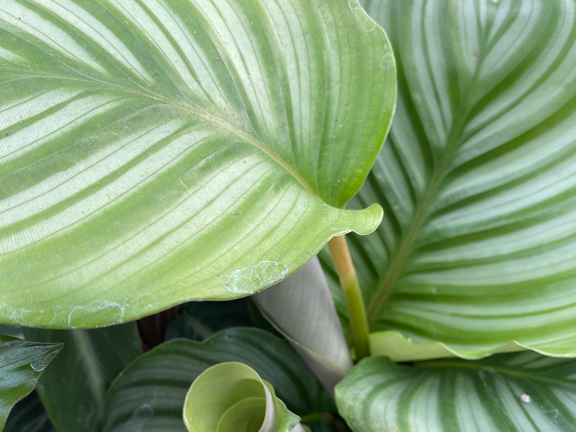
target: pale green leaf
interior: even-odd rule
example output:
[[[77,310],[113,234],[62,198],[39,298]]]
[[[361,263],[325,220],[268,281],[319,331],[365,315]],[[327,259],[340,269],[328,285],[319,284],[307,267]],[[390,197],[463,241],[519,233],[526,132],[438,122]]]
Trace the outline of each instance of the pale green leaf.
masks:
[[[101,329],[83,330],[48,330],[25,328],[24,333],[27,339],[33,339],[45,342],[57,342],[64,343],[63,349],[39,380],[37,389],[52,423],[58,432],[101,432],[104,413],[105,394],[112,382],[122,370],[142,353],[140,339],[136,323],[130,323]]]
[[[187,432],[182,416],[182,410],[187,392],[194,380],[209,367],[223,362],[240,362],[247,365],[273,386],[277,395],[286,405],[290,411],[300,416],[333,411],[335,407],[329,397],[311,371],[287,341],[278,338],[263,330],[251,328],[238,328],[221,331],[203,343],[182,339],[174,340],[163,344],[141,356],[124,370],[109,389],[106,400],[104,432]]]
[[[227,362],[212,366],[204,371],[193,383],[187,394],[184,405],[183,417],[187,428],[191,432],[289,432],[293,430],[304,430],[296,427],[299,423],[299,417],[288,411],[283,402],[276,397],[273,386],[263,380],[253,369],[244,364],[236,362]]]
[[[364,2],[368,11],[388,32],[398,64],[399,87],[398,104],[390,135],[364,187],[352,207],[378,202],[386,212],[379,231],[368,238],[353,237],[350,241],[364,293],[372,332],[396,330],[418,343],[441,342],[458,354],[473,359],[510,342],[555,356],[576,356],[576,147],[576,3],[572,0],[496,0],[373,0]]]
[[[485,360],[475,362],[461,359],[440,360],[417,363],[417,367],[400,366],[383,357],[374,357],[363,360],[353,369],[348,377],[336,387],[336,398],[339,411],[354,432],[488,432],[568,432],[576,430],[576,361],[569,359],[560,359],[545,357],[533,352],[496,355]]]
[[[133,320],[188,300],[225,300],[249,295],[280,281],[306,263],[332,237],[352,230],[366,235],[379,225],[383,209],[376,205],[359,212],[342,209],[361,186],[382,145],[393,112],[396,90],[394,61],[388,62],[389,44],[383,30],[367,17],[355,0],[1,0],[0,5],[0,306],[1,322],[53,328],[89,328]]]
[[[349,349],[333,304],[328,286],[318,259],[314,259],[296,273],[277,285],[263,292],[253,296],[263,313],[276,329],[283,334],[310,367],[329,393],[333,394],[333,387],[343,379],[352,367],[352,362]]]
[[[389,358],[395,362],[402,362],[449,357],[459,357],[469,359],[478,359],[494,353],[504,353],[522,351],[527,348],[513,341],[509,342],[497,347],[483,351],[478,350],[470,351],[461,350],[455,351],[448,346],[440,342],[417,342],[397,331],[383,331],[370,334],[370,340],[371,354],[374,356],[384,356]]]
[[[11,409],[18,401],[28,395],[34,388],[40,376],[62,348],[62,344],[31,342],[0,335],[0,431],[4,428]]]

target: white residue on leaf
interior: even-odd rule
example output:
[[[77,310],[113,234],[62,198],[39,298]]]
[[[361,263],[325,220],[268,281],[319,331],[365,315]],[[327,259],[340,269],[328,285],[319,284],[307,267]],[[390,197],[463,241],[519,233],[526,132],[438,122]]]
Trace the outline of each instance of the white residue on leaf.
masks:
[[[386,53],[382,58],[379,65],[381,69],[387,70],[391,69],[394,65],[394,59],[392,54],[390,53]]]
[[[376,28],[376,24],[367,14],[360,5],[357,0],[351,0],[347,3],[349,7],[364,30],[368,32],[372,31]]]
[[[102,300],[98,300],[91,303],[87,306],[77,306],[72,309],[68,317],[68,327],[72,329],[77,328],[73,323],[75,319],[80,321],[86,321],[86,315],[92,314],[98,312],[103,312],[114,315],[111,318],[106,320],[107,321],[119,324],[124,322],[125,306],[118,304],[120,303]],[[76,319],[73,315],[77,314]]]
[[[226,286],[229,291],[236,293],[250,294],[258,290],[273,284],[283,279],[288,272],[288,268],[280,262],[270,261],[264,261],[256,265],[242,269],[237,269],[230,274],[227,280]]]

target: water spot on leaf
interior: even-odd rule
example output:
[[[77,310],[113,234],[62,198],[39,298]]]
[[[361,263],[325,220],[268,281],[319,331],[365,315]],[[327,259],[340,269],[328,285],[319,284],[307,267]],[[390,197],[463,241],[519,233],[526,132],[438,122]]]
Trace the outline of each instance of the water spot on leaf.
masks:
[[[233,271],[228,277],[226,286],[229,291],[236,293],[243,293],[250,294],[257,290],[273,284],[283,279],[288,272],[288,268],[283,263],[272,261],[263,261],[257,265]]]
[[[347,3],[349,7],[364,30],[368,32],[372,31],[376,28],[376,23],[369,17],[356,0],[351,0]]]
[[[382,58],[379,65],[382,69],[387,70],[391,69],[394,65],[394,59],[392,54],[390,53],[386,53]]]

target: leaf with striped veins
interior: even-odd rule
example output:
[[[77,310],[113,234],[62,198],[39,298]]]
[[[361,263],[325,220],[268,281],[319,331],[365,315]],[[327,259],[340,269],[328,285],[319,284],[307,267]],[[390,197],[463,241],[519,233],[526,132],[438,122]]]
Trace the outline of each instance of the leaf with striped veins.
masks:
[[[361,186],[382,145],[393,112],[396,91],[395,62],[382,62],[390,48],[385,34],[353,0],[1,0],[0,9],[0,322],[51,328],[90,328],[138,319],[187,300],[226,300],[248,295],[278,282],[305,264],[331,237],[353,231],[366,235],[379,225],[383,209],[376,205],[361,211],[344,210],[345,205]]]
[[[378,201],[385,211],[383,223],[375,234],[365,238],[352,237],[350,241],[364,293],[371,329],[373,350],[385,353],[379,332],[396,330],[418,343],[442,342],[453,352],[468,359],[482,357],[511,342],[554,356],[576,356],[576,114],[576,2],[572,0],[401,0],[363,0],[368,12],[385,28],[391,41],[397,61],[399,86],[398,105],[389,136],[368,179],[351,208]]]
[[[336,388],[336,400],[340,412],[354,432],[487,432],[571,432],[576,431],[576,360],[545,357],[533,352],[502,354],[480,361],[457,359],[437,360],[417,363],[416,367],[396,365],[385,357],[371,357],[360,362]]]

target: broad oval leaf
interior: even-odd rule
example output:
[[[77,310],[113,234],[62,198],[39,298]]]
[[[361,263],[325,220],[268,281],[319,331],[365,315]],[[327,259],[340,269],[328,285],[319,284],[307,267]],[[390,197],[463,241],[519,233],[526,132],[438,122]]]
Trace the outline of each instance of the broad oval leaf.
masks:
[[[329,393],[333,395],[334,386],[344,378],[353,365],[348,346],[330,294],[327,283],[318,259],[315,257],[296,273],[277,285],[252,297],[260,307],[264,315],[278,331],[282,333],[311,368]]]
[[[83,330],[49,330],[25,328],[24,333],[27,339],[49,342],[64,343],[62,351],[50,365],[38,382],[37,390],[52,423],[58,432],[101,432],[106,391],[121,371],[142,353],[141,343],[136,322],[99,329]]]
[[[209,367],[196,378],[187,394],[184,405],[183,416],[187,429],[191,432],[278,432],[303,431],[302,426],[298,427],[300,418],[288,410],[282,401],[276,397],[273,387],[265,381],[251,368],[243,363],[233,362],[227,362]]]
[[[117,378],[106,395],[105,424],[102,432],[123,432],[137,430],[149,432],[186,432],[182,411],[187,392],[194,380],[204,371],[215,364],[227,362],[240,362],[249,366],[274,387],[276,393],[290,411],[300,416],[335,410],[332,401],[308,367],[287,341],[278,338],[263,330],[251,328],[235,328],[220,332],[204,342],[179,339],[167,342],[144,354],[127,367]]]
[[[375,205],[361,212],[342,209],[359,189],[385,138],[395,102],[395,69],[386,36],[354,0],[234,0],[226,2],[202,0],[3,0],[0,5],[0,286],[0,318],[3,322],[54,328],[94,327],[133,320],[187,300],[230,299],[252,294],[283,279],[307,262],[330,238],[353,230],[363,234],[373,231],[380,222],[382,209]]]
[[[376,201],[384,207],[385,217],[377,233],[367,238],[352,238],[351,245],[364,292],[372,332],[398,330],[418,342],[440,341],[463,356],[479,357],[511,341],[554,356],[576,356],[576,254],[576,43],[575,1],[571,0],[465,0],[375,0],[365,3],[369,12],[387,31],[395,51],[399,76],[398,106],[390,134],[367,181],[353,207]]]
[[[576,360],[544,357],[534,352],[497,355],[485,360],[475,362],[461,359],[440,360],[418,363],[418,367],[400,366],[383,357],[374,357],[363,360],[352,370],[350,375],[336,387],[336,400],[340,412],[354,432],[444,432],[480,432],[491,431],[514,432],[574,431],[576,422]]]
[[[32,392],[40,376],[63,346],[58,343],[41,343],[29,341],[25,341],[7,336],[0,335],[0,430],[3,430],[10,411],[17,402]]]

